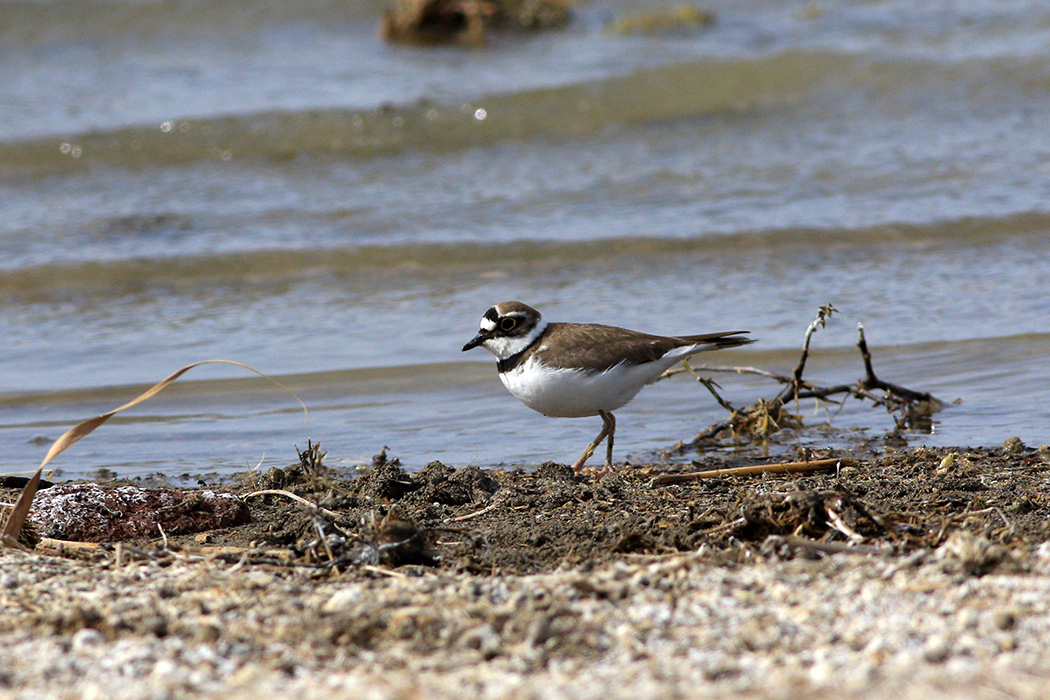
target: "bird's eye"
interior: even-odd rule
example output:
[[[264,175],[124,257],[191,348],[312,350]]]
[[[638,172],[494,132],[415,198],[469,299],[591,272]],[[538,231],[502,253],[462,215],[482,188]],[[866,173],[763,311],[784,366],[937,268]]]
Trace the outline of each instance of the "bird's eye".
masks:
[[[508,332],[514,329],[518,324],[517,319],[512,317],[505,317],[500,320],[499,326],[501,331]]]

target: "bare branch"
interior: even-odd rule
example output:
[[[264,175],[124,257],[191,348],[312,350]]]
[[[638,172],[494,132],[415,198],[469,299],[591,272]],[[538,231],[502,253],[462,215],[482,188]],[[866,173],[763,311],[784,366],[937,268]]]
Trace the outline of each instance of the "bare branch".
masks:
[[[876,375],[873,368],[871,356],[864,333],[863,325],[858,322],[858,337],[857,346],[861,353],[865,368],[866,376],[862,383],[864,389],[880,389],[891,393],[907,401],[916,402],[940,402],[928,392],[914,391],[898,385],[882,381]]]
[[[826,320],[838,311],[832,304],[819,307],[816,317],[807,328],[798,362],[790,376],[754,367],[701,366],[694,368],[684,361],[681,369],[668,370],[661,378],[685,371],[702,383],[731,414],[727,420],[712,425],[695,436],[691,442],[679,446],[679,451],[684,451],[715,439],[727,431],[737,435],[767,436],[785,427],[803,427],[802,418],[787,410],[786,404],[808,398],[842,404],[829,397],[842,395],[884,407],[892,414],[897,412],[895,431],[927,424],[931,415],[944,405],[928,392],[916,391],[881,380],[876,375],[862,325],[858,324],[858,348],[861,354],[865,372],[864,377],[853,383],[828,386],[816,385],[803,379],[809,355],[812,337],[818,329],[826,327]],[[719,372],[756,375],[771,379],[783,385],[779,393],[771,400],[760,399],[750,407],[737,411],[714,390],[718,385],[712,380],[703,376],[700,372]]]
[[[808,357],[812,335],[820,328],[825,328],[827,319],[838,310],[830,303],[819,308],[817,316],[807,329],[805,335],[800,358],[792,374],[792,379],[777,397],[777,400],[783,400],[790,390],[792,397],[798,399],[797,394],[804,384],[802,377]]]

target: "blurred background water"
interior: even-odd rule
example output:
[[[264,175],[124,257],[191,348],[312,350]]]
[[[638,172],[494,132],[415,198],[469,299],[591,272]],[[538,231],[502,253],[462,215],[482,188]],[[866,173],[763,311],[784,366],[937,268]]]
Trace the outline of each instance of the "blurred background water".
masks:
[[[200,473],[287,464],[309,435],[328,450],[331,464],[355,464],[387,446],[412,469],[436,458],[455,465],[570,462],[597,431],[600,421],[544,419],[505,393],[488,353],[460,354],[487,306],[510,298],[528,302],[553,319],[603,322],[666,334],[749,328],[761,343],[703,361],[789,371],[816,307],[830,301],[842,312],[815,338],[809,378],[827,383],[860,378],[854,327],[863,321],[881,377],[953,401],[913,443],[965,445],[1050,441],[1050,5],[1032,0],[796,2],[715,0],[711,28],[651,35],[614,35],[607,30],[617,16],[669,6],[657,0],[583,2],[564,30],[499,37],[483,49],[395,47],[378,40],[379,0],[0,0],[0,473],[31,471],[53,440],[74,422],[112,408],[185,363],[219,356],[249,363],[295,389],[311,409],[305,420],[295,401],[264,381],[225,365],[197,369],[156,400],[119,417],[55,461],[63,477],[84,476],[104,466],[122,475]],[[683,376],[648,389],[618,415],[617,458],[644,459],[725,416],[701,387]],[[773,392],[765,381],[721,376],[728,398],[743,405]],[[887,416],[852,403],[835,415],[832,425],[887,429]]]

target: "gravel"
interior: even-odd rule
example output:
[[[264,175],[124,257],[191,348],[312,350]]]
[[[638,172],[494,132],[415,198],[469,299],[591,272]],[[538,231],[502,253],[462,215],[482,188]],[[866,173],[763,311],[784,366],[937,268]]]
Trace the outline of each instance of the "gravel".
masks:
[[[1050,686],[1050,547],[1038,546],[1013,565],[979,577],[966,562],[980,542],[951,543],[906,557],[849,554],[787,559],[754,555],[743,563],[715,550],[648,556],[533,575],[476,575],[418,567],[331,576],[309,568],[250,566],[188,555],[117,563],[116,557],[89,561],[7,552],[0,555],[0,640],[0,698],[86,698],[129,699],[195,697],[250,698],[564,698],[583,699],[638,698],[1047,698]]]

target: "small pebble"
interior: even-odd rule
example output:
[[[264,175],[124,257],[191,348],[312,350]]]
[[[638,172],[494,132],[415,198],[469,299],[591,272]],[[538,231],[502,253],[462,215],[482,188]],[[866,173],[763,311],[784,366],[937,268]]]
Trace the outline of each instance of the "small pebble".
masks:
[[[993,626],[997,629],[1003,631],[1007,631],[1013,629],[1016,624],[1016,616],[1012,611],[1006,610],[997,610],[992,617]]]
[[[274,584],[274,576],[264,571],[257,571],[252,571],[246,575],[246,580],[249,585],[258,588],[267,588]]]
[[[97,647],[104,641],[101,633],[92,628],[82,628],[73,635],[71,642],[71,648],[74,653],[83,653]]]
[[[322,611],[327,612],[335,612],[353,607],[360,603],[363,597],[362,591],[357,587],[348,587],[337,590],[322,606]]]
[[[174,676],[178,673],[179,670],[177,665],[173,660],[161,658],[163,659],[158,659],[151,670],[151,675],[157,678],[166,678]]]
[[[811,682],[818,684],[825,684],[831,682],[834,678],[837,670],[834,664],[826,660],[817,662],[810,668],[809,675]]]
[[[965,629],[972,629],[977,626],[979,619],[977,611],[971,608],[963,608],[958,612],[957,621],[959,626]]]
[[[941,663],[949,656],[950,650],[948,642],[943,636],[935,634],[928,638],[922,649],[923,658],[930,663]]]

